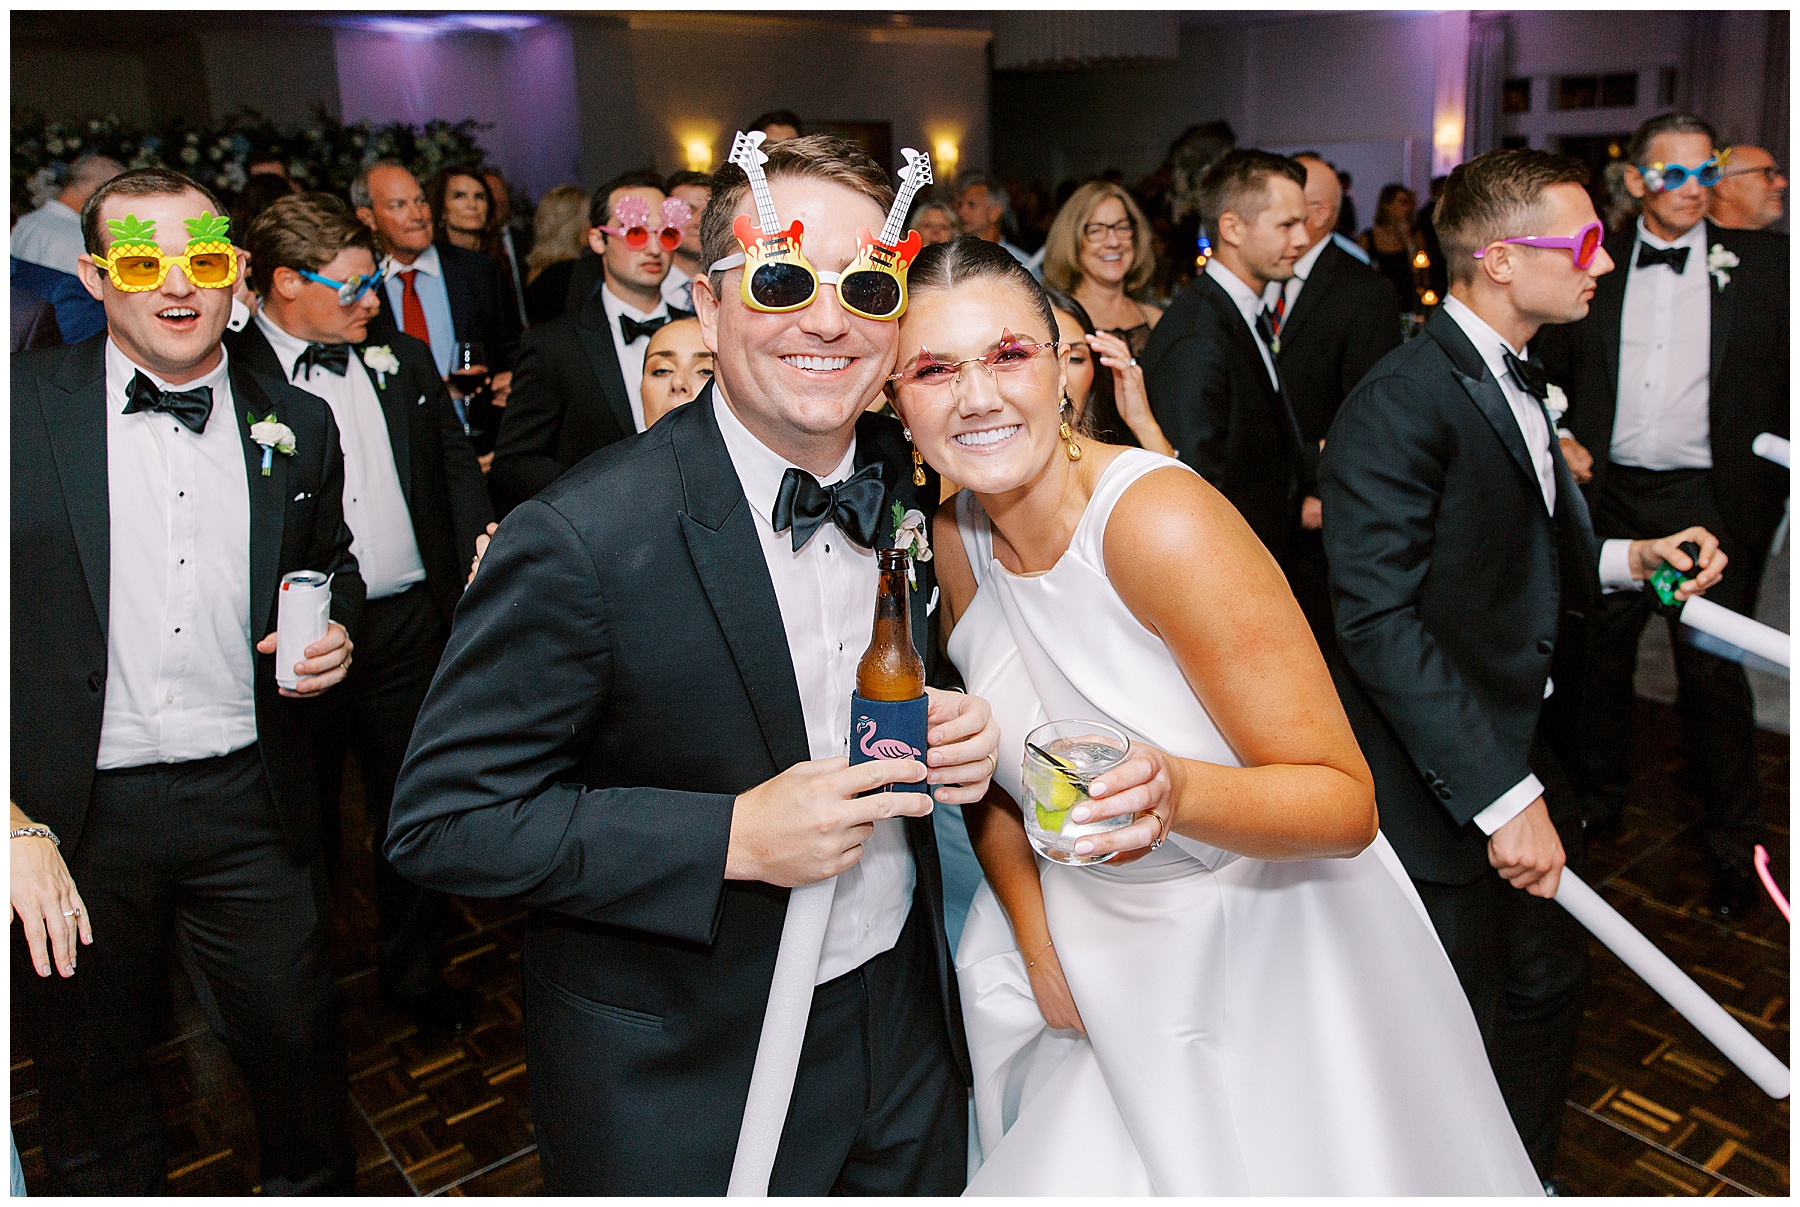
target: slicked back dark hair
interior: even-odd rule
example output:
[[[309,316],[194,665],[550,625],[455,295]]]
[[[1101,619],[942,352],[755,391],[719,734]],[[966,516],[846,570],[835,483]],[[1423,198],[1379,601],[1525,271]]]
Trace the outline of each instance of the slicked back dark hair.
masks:
[[[109,242],[101,228],[100,209],[107,199],[114,197],[142,197],[178,195],[190,191],[198,193],[206,203],[205,209],[216,216],[226,213],[217,198],[208,188],[184,174],[165,168],[151,167],[127,171],[102,184],[82,207],[80,221],[85,251],[90,255],[104,255]],[[233,241],[242,241],[242,232],[231,231]]]
[[[611,223],[610,202],[613,193],[619,189],[635,187],[645,187],[663,191],[663,179],[652,169],[639,169],[624,173],[607,182],[594,191],[589,208],[589,225],[597,227]]]
[[[1589,169],[1579,160],[1533,148],[1495,150],[1459,165],[1449,174],[1433,218],[1451,282],[1471,280],[1476,270],[1474,252],[1504,238],[1545,233],[1538,229],[1545,209],[1544,190],[1562,184],[1588,185]]]
[[[908,291],[912,300],[934,292],[951,289],[967,281],[978,279],[994,279],[1014,285],[1029,300],[1044,323],[1050,340],[1059,341],[1059,329],[1050,299],[1043,288],[1024,265],[1000,245],[973,235],[963,235],[951,241],[926,247],[908,270]]]
[[[1304,166],[1290,158],[1256,148],[1238,148],[1225,153],[1202,177],[1198,189],[1200,216],[1208,236],[1215,245],[1220,241],[1219,222],[1224,213],[1231,212],[1248,222],[1254,221],[1268,202],[1268,185],[1271,177],[1282,177],[1294,182],[1304,191],[1306,176]]]
[[[1650,144],[1660,135],[1666,133],[1703,133],[1716,147],[1717,137],[1713,126],[1696,115],[1670,112],[1655,116],[1642,123],[1632,135],[1627,148],[1627,160],[1634,166],[1646,165]]]

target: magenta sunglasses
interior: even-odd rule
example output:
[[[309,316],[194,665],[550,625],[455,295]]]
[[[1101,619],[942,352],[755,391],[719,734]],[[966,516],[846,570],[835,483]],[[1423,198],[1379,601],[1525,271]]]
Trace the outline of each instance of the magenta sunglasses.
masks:
[[[1584,269],[1590,266],[1601,244],[1604,229],[1601,223],[1597,221],[1585,225],[1571,237],[1535,236],[1512,237],[1496,241],[1502,243],[1520,244],[1535,247],[1568,250],[1571,255],[1575,268]],[[1472,254],[1477,259],[1482,259],[1488,250],[1485,246]]]

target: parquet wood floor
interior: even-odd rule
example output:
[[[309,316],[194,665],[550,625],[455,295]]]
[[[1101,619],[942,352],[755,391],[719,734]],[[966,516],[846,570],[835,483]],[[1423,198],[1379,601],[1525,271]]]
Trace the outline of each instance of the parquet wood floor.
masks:
[[[449,978],[479,994],[475,1028],[458,1042],[429,1042],[380,1000],[374,977],[373,894],[367,831],[354,785],[346,795],[344,853],[337,879],[335,955],[352,1084],[347,1114],[357,1158],[356,1190],[363,1195],[522,1195],[542,1192],[529,1115],[519,997],[519,949],[524,912],[506,903],[456,901]],[[1770,1101],[1609,953],[1598,946],[1557,1173],[1579,1195],[1789,1195],[1789,1103]],[[1726,927],[1703,916],[1708,874],[1695,829],[1699,816],[1670,708],[1640,701],[1638,780],[1619,838],[1589,852],[1591,879],[1609,900],[1786,1061],[1790,1020],[1788,928],[1770,907],[1740,927]],[[255,1193],[256,1140],[240,1078],[180,976],[173,977],[166,1041],[154,1055],[169,1134],[169,1193],[189,1196]],[[1776,881],[1789,885],[1788,744],[1785,734],[1759,734]],[[29,1184],[41,1171],[33,1071],[27,1062],[13,1064],[12,1120]]]

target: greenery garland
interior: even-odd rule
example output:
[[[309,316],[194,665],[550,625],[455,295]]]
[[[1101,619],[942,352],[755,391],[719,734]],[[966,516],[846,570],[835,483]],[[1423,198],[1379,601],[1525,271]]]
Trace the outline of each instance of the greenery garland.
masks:
[[[196,127],[179,118],[153,130],[132,125],[113,115],[82,121],[48,123],[40,112],[16,108],[12,120],[12,205],[15,216],[36,208],[60,190],[70,164],[83,153],[108,155],[130,168],[161,166],[181,171],[215,189],[233,193],[244,186],[249,158],[279,157],[300,187],[347,196],[350,182],[363,165],[385,158],[400,160],[423,182],[446,164],[484,160],[475,133],[492,125],[469,119],[457,122],[433,120],[421,127],[405,123],[344,123],[318,105],[309,126],[284,131],[258,111],[247,107],[209,125]]]

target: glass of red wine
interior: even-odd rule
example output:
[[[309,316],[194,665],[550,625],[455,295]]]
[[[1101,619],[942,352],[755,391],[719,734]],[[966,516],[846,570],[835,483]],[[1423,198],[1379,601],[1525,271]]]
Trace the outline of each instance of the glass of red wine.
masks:
[[[490,374],[485,362],[485,350],[481,342],[459,341],[454,344],[449,369],[449,380],[464,397],[471,396],[479,392],[488,382]]]

